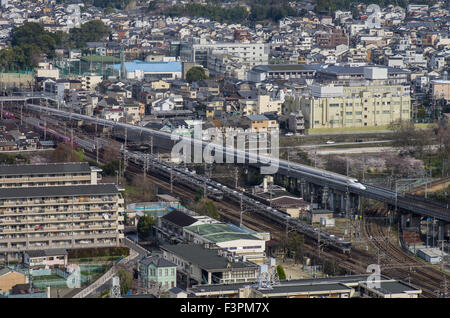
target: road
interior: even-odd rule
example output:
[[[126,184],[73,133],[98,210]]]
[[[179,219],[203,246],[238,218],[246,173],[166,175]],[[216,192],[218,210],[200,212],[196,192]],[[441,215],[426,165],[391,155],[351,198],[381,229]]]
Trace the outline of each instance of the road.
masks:
[[[125,245],[130,248],[130,255],[126,258],[122,259],[119,263],[115,265],[102,276],[92,284],[87,287],[74,296],[72,298],[90,298],[94,297],[110,287],[110,282],[113,276],[115,275],[119,268],[117,265],[123,265],[128,268],[132,268],[135,264],[149,253],[149,252],[140,246],[136,244],[127,238],[125,238],[124,241]]]
[[[362,147],[360,148],[346,148],[324,149],[318,150],[316,151],[318,155],[339,154],[349,154],[370,153],[377,153],[396,152],[399,150],[392,147]]]

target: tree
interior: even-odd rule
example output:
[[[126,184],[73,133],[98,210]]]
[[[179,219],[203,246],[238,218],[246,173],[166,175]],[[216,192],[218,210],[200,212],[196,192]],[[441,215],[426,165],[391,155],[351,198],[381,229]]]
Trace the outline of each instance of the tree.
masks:
[[[284,270],[282,266],[281,265],[277,265],[276,269],[278,276],[280,280],[286,280],[286,275]]]
[[[147,215],[139,217],[137,227],[138,234],[145,238],[150,236],[152,231],[152,229],[155,224],[155,220],[150,215]]]
[[[325,170],[326,170],[345,175],[347,174],[347,162],[348,158],[343,157],[334,155],[328,155],[325,164]],[[349,167],[351,166],[349,162]]]
[[[399,148],[402,153],[411,154],[418,153],[419,155],[423,155],[424,147],[431,144],[432,140],[431,141],[432,136],[429,131],[424,130],[420,131],[415,129],[414,124],[410,121],[400,120],[396,120],[390,124],[388,128],[394,132],[392,135],[392,142],[393,146]]]
[[[207,76],[204,69],[201,67],[192,67],[186,74],[186,80],[190,83],[202,80],[207,79]]]
[[[120,268],[117,273],[117,277],[118,275],[120,279],[120,284],[121,294],[124,295],[131,289],[133,280],[133,275],[124,268]]]
[[[281,245],[283,248],[287,257],[293,258],[296,262],[302,260],[304,255],[304,236],[299,234],[299,233],[294,232],[290,232],[288,235],[283,237],[281,241]]]
[[[54,149],[51,155],[51,161],[55,163],[58,162],[81,162],[83,158],[81,154],[81,152],[73,151],[73,147],[72,147],[71,143],[60,143],[55,150]],[[84,157],[84,152],[83,155]]]
[[[139,197],[138,199],[142,201],[152,201],[156,200],[157,190],[152,182],[147,178],[144,179],[143,176],[138,175],[134,175],[132,180],[132,184],[140,191]]]
[[[112,7],[108,7],[104,9],[104,14],[107,15],[113,14],[115,11]]]
[[[202,199],[198,201],[195,207],[195,211],[199,213],[199,214],[206,215],[212,218],[217,219],[219,218],[218,210],[216,205],[215,204],[211,199],[203,198]]]
[[[103,159],[107,162],[112,162],[110,161],[118,160],[119,157],[120,159],[121,154],[120,147],[121,149],[121,145],[119,142],[112,140],[110,140],[110,141],[106,147],[104,147],[103,155]]]

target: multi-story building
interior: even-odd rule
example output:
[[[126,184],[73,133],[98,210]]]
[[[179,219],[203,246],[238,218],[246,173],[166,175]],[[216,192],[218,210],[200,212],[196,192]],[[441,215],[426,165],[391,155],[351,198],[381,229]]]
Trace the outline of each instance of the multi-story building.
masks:
[[[116,185],[112,184],[99,184],[97,185],[89,185],[5,188],[0,191],[0,253],[15,253],[27,250],[38,250],[56,248],[72,248],[118,246],[124,236],[122,232],[124,227],[123,223],[124,201]]]
[[[270,233],[262,232],[253,232],[230,224],[220,223],[215,224],[210,224],[192,225],[188,226],[183,229],[184,237],[185,241],[203,245],[205,244],[218,247],[243,258],[254,263],[261,264],[265,262],[265,242],[270,240]]]
[[[257,99],[240,99],[239,101],[241,114],[245,116],[248,115],[257,115],[272,112],[279,114],[281,114],[282,108],[283,100],[279,99],[273,99],[268,95],[258,95]]]
[[[79,79],[81,82],[81,86],[83,90],[94,91],[95,91],[95,88],[103,81],[103,77],[100,75],[92,74],[88,74],[86,75],[80,76]]]
[[[398,119],[409,120],[411,111],[411,102],[409,86],[395,85],[390,86],[386,85],[358,86],[325,86],[317,85],[312,87],[312,96],[302,97],[300,101],[301,110],[305,117],[305,125],[307,129],[322,128],[335,128],[358,127],[387,125]]]
[[[316,43],[319,47],[326,48],[336,48],[336,46],[343,44],[348,46],[349,44],[349,39],[347,35],[340,29],[333,29],[327,32],[325,31],[320,31],[316,33]]]
[[[264,115],[247,115],[249,116],[245,116],[242,120],[242,124],[243,128],[250,130],[251,132],[266,133],[274,132],[279,130],[279,126],[277,120],[275,119],[270,119]]]
[[[442,80],[432,80],[430,84],[431,84],[431,90],[432,98],[435,100],[441,99],[450,100],[450,80],[440,79]]]
[[[221,255],[222,250],[208,249],[200,245],[180,244],[175,245],[162,245],[163,257],[167,260],[177,265],[177,271],[183,276],[188,277],[188,288],[191,283],[198,284],[230,284],[244,282],[253,282],[257,281],[259,268],[257,264],[229,256],[225,253]]]
[[[269,56],[269,48],[268,44],[262,43],[249,43],[237,42],[235,43],[208,43],[192,44],[181,51],[181,57],[183,61],[197,63],[207,67],[208,55],[213,51],[218,53],[232,55],[240,58],[243,63],[247,64],[251,67],[263,64],[268,64]]]
[[[247,72],[248,68],[246,66],[243,62],[241,58],[227,54],[222,54],[214,51],[209,54],[208,53],[207,66],[211,76],[216,76],[233,77],[244,81],[247,77]]]
[[[409,83],[409,71],[403,69],[383,66],[351,66],[343,65],[345,66],[332,65],[330,66],[317,68],[316,78],[321,82],[333,83],[340,85],[360,85],[364,82],[365,85],[377,84],[384,85],[400,85]]]
[[[252,68],[248,73],[248,80],[254,82],[259,82],[267,80],[291,80],[303,78],[312,78],[316,72],[315,67],[309,65],[299,64],[274,64],[272,65],[259,65]]]
[[[304,117],[301,111],[300,111],[296,113],[290,113],[288,120],[288,127],[291,132],[302,135],[305,133],[305,122]]]
[[[0,166],[0,188],[25,187],[65,186],[82,185],[96,185],[101,178],[101,169],[97,167],[92,167],[87,163],[56,163],[54,164],[36,164],[14,165],[4,165]]]
[[[139,262],[139,273],[138,277],[140,282],[146,287],[150,287],[153,285],[158,285],[162,288],[166,290],[176,287],[176,277],[177,265],[163,258],[156,256],[151,256],[144,259]]]

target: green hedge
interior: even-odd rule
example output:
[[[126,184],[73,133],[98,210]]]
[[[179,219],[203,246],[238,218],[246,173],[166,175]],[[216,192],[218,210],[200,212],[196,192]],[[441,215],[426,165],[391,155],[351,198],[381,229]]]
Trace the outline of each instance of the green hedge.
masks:
[[[125,257],[129,255],[129,247],[106,247],[104,248],[92,248],[76,249],[72,249],[68,251],[68,257],[73,259],[74,258],[91,258],[95,257],[116,256],[123,256]]]

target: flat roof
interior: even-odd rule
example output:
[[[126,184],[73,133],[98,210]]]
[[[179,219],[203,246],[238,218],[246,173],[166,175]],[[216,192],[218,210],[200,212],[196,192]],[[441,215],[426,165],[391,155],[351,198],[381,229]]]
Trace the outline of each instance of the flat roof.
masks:
[[[345,291],[351,292],[352,288],[340,283],[331,283],[327,284],[320,284],[298,285],[286,285],[288,286],[279,285],[274,286],[270,289],[257,289],[260,293],[269,295],[270,294],[288,294],[305,293],[324,292],[328,291],[332,292],[336,292],[340,291],[347,292]]]
[[[249,268],[255,268],[259,267],[256,264],[248,262],[231,262],[225,257],[218,255],[218,250],[208,249],[202,246],[198,245],[181,244],[175,245],[165,245],[159,246],[163,250],[167,251],[180,257],[198,266],[203,269],[208,270],[244,269]]]
[[[40,164],[29,164],[7,165],[0,165],[0,175],[28,175],[51,174],[80,173],[90,173],[91,171],[89,164],[86,162],[80,162],[76,163],[62,163]]]
[[[271,64],[269,65],[260,65],[256,66],[251,70],[260,71],[270,72],[279,71],[313,71],[317,68],[310,66],[312,65],[300,64]]]
[[[133,62],[125,62],[124,64],[127,72],[134,72],[137,70],[141,70],[145,73],[161,73],[182,72],[182,66],[180,62],[149,62],[135,61]],[[121,70],[121,64],[116,64],[111,66],[113,68],[117,70]]]
[[[319,68],[317,71],[320,73],[328,74],[341,75],[345,74],[364,75],[364,68],[378,68],[387,69],[389,74],[404,74],[411,73],[407,70],[396,68],[380,65],[353,66],[347,66],[329,65],[331,66]]]
[[[217,243],[222,242],[242,239],[249,240],[260,240],[249,231],[245,229],[229,224],[221,223],[216,223],[214,224],[205,224],[189,226],[185,228],[185,229],[195,233],[209,240],[209,241]]]
[[[380,282],[380,288],[372,288],[384,294],[395,294],[411,292],[421,292],[421,289],[417,288],[400,281],[384,281]]]
[[[99,184],[95,185],[86,185],[64,186],[35,187],[7,188],[3,188],[0,192],[0,199],[29,198],[53,197],[82,196],[97,195],[118,194],[119,192],[118,188],[113,184]]]
[[[68,254],[66,249],[46,249],[44,250],[34,250],[26,251],[26,252],[30,257],[34,258],[34,257],[53,256],[66,255]]]
[[[361,282],[365,282],[370,275],[360,275],[340,276],[324,278],[290,280],[280,281],[280,285],[277,285],[278,291],[284,292],[304,290],[314,291],[325,290],[331,290],[330,288],[334,288],[333,290],[337,290],[336,288],[340,290],[345,290],[345,288],[350,288],[350,285],[356,285]],[[239,289],[249,285],[255,287],[255,283],[247,283],[229,284],[198,285],[191,287],[191,291],[198,294],[205,293],[237,293]],[[383,281],[392,281],[388,277],[381,275],[380,280]],[[337,285],[342,285],[339,287],[335,287]],[[319,287],[312,287],[313,285]],[[304,286],[306,287],[299,287]]]

